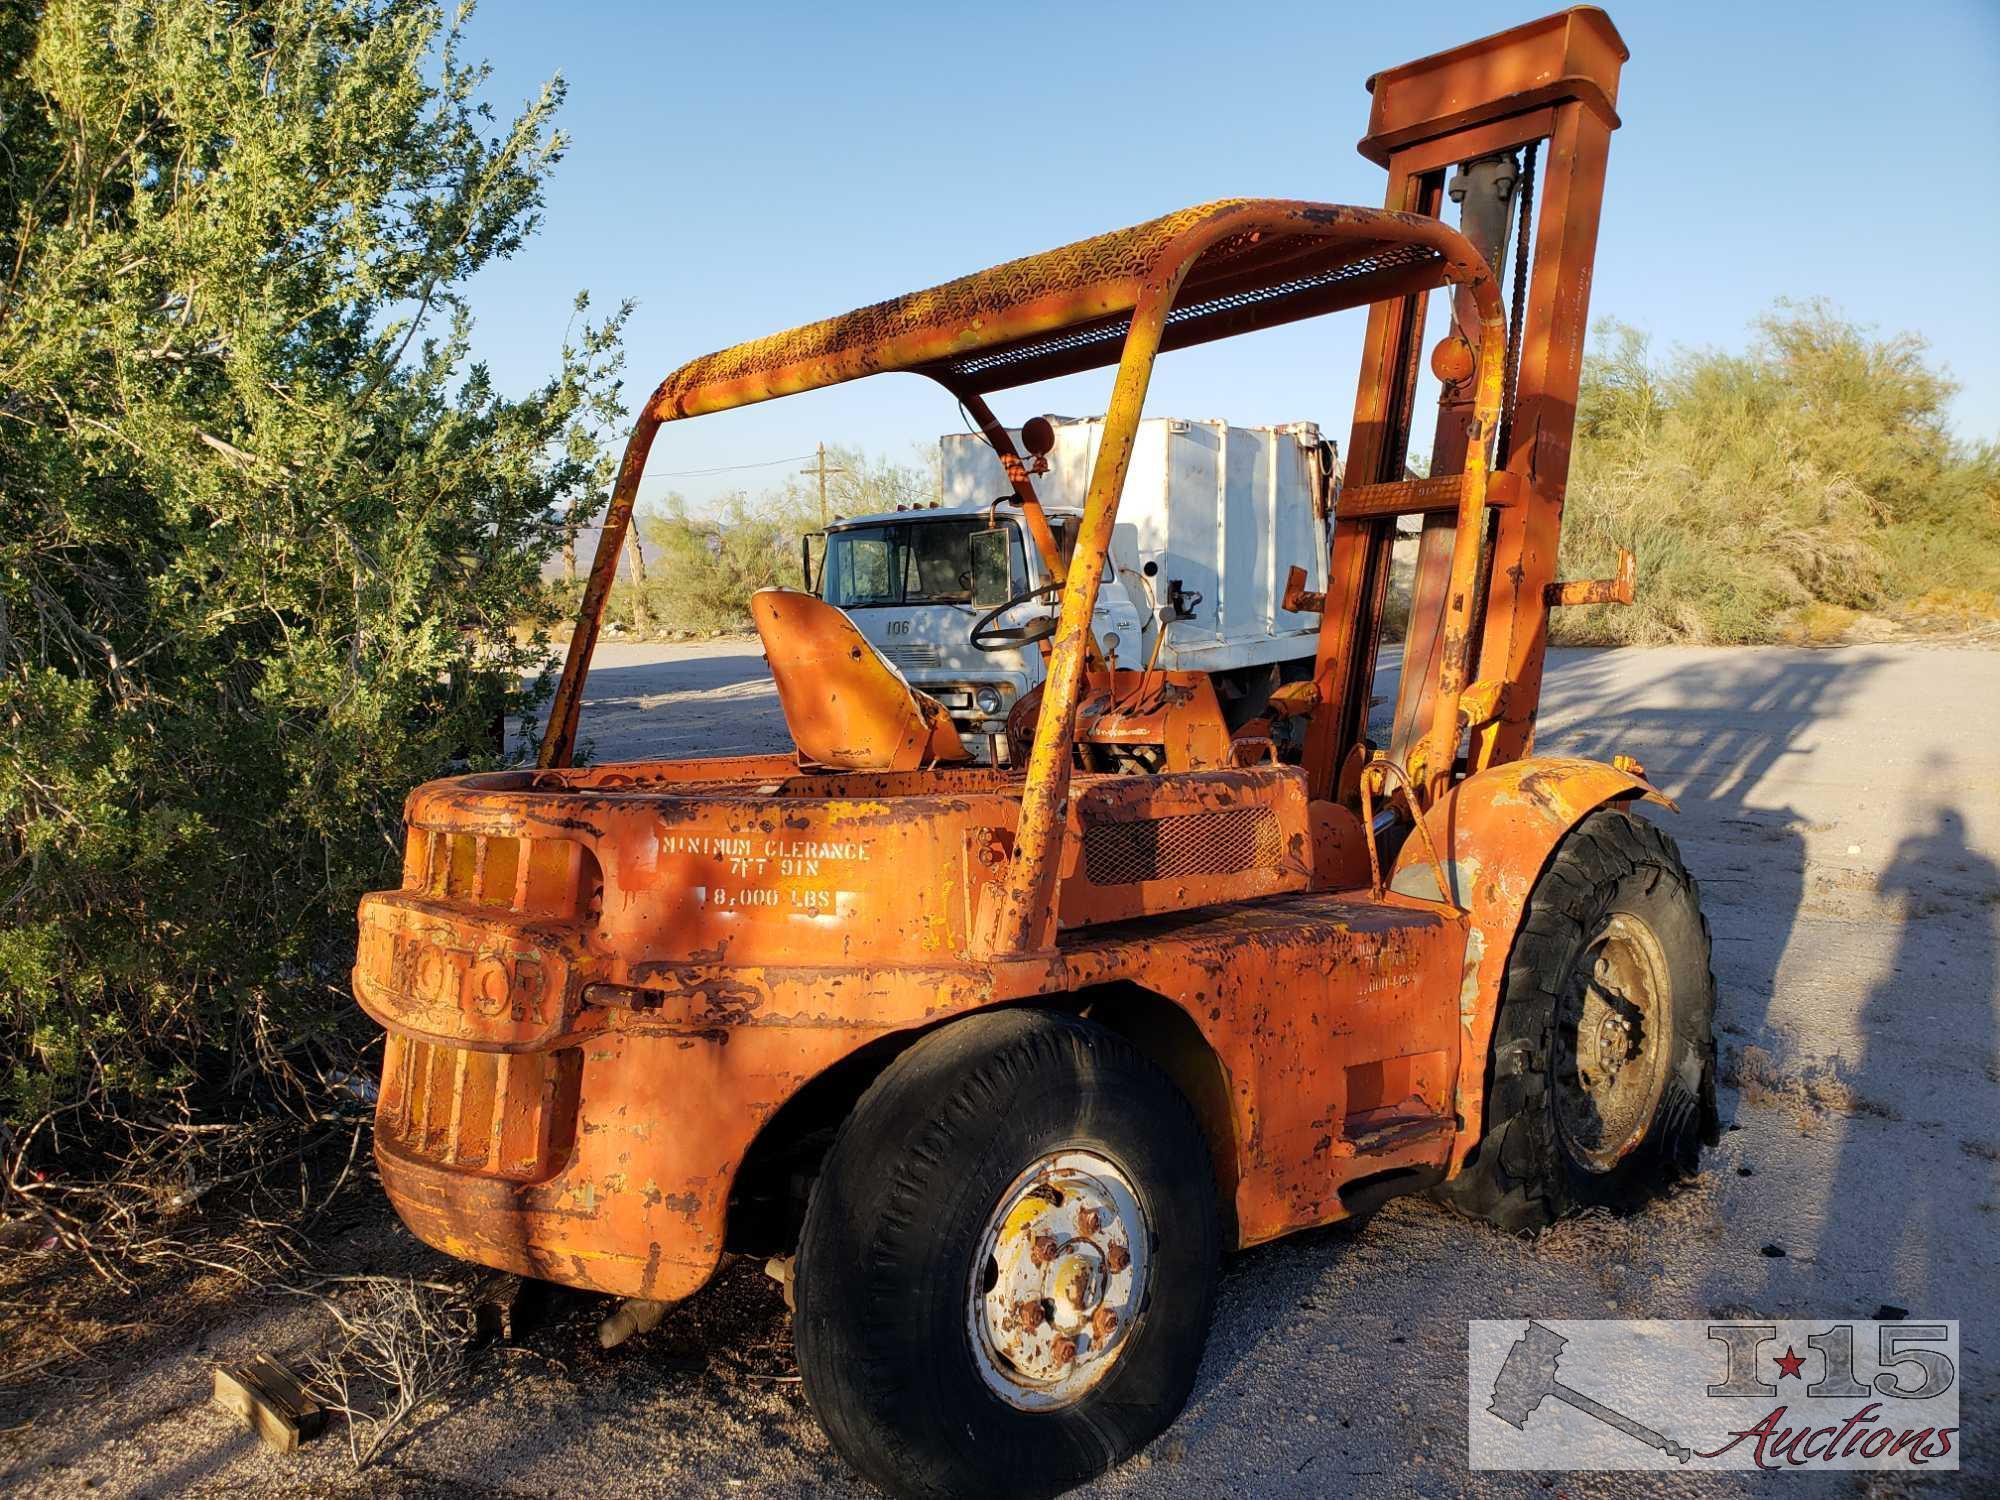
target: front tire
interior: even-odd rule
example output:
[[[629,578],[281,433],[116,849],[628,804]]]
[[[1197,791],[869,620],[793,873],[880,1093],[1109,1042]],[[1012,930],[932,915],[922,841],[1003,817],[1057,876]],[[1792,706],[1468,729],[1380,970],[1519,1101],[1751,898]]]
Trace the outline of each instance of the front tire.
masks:
[[[1633,1209],[1663,1183],[1697,1171],[1701,1146],[1717,1139],[1711,940],[1696,886],[1670,837],[1654,825],[1616,807],[1591,813],[1564,838],[1533,890],[1510,956],[1492,1042],[1484,1132],[1463,1173],[1434,1191],[1445,1203],[1515,1233],[1539,1228],[1587,1206]]]
[[[915,1044],[884,1071],[843,1126],[812,1193],[797,1257],[795,1338],[806,1396],[839,1452],[871,1479],[896,1495],[1053,1495],[1131,1455],[1174,1420],[1191,1389],[1215,1303],[1221,1228],[1208,1150],[1187,1102],[1162,1073],[1115,1032],[1065,1015],[1013,1009],[968,1017]]]

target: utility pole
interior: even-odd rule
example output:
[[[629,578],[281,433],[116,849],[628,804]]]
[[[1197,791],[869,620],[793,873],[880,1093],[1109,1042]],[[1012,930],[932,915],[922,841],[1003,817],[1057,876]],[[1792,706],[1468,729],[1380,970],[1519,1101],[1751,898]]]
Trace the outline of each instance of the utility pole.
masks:
[[[638,524],[629,524],[627,531],[627,550],[633,578],[632,583],[634,630],[641,635],[649,634],[651,629],[650,612],[647,598],[648,578]]]
[[[845,468],[837,466],[829,468],[826,459],[826,445],[821,441],[817,446],[816,464],[814,468],[798,471],[803,475],[818,474],[819,518],[821,528],[825,527],[828,521],[827,498],[827,478],[829,474],[849,473]]]

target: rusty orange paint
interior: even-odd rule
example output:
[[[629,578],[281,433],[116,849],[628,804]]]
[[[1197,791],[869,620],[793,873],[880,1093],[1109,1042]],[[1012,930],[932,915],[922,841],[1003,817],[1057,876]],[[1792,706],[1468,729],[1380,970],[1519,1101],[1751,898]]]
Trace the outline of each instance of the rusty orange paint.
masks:
[[[1597,808],[1616,801],[1650,800],[1672,808],[1673,804],[1637,773],[1590,760],[1532,757],[1478,772],[1455,785],[1427,812],[1423,820],[1452,884],[1447,898],[1466,912],[1474,938],[1466,949],[1456,1004],[1462,1028],[1454,1107],[1469,1120],[1482,1119],[1489,1047],[1511,942],[1537,878],[1564,834]],[[1435,897],[1438,885],[1423,851],[1413,839],[1404,848],[1390,881],[1391,889]],[[1470,1132],[1455,1145],[1452,1167],[1459,1166],[1478,1138]]]
[[[997,883],[980,858],[984,830],[1007,836],[1018,810],[1019,776],[1007,772],[809,773],[775,756],[708,768],[701,761],[479,776],[429,785],[412,796],[406,889],[366,900],[356,993],[392,1034],[377,1131],[385,1185],[414,1231],[442,1249],[484,1263],[617,1294],[673,1299],[702,1285],[720,1258],[732,1177],[762,1127],[801,1085],[868,1042],[992,1004],[1128,982],[1177,1006],[1197,1025],[1228,1081],[1236,1224],[1245,1245],[1339,1215],[1341,1181],[1406,1166],[1439,1167],[1474,1136],[1439,1128],[1342,1154],[1370,1109],[1440,1121],[1447,1106],[1476,1121],[1500,960],[1533,878],[1566,827],[1604,800],[1648,790],[1637,780],[1593,763],[1521,762],[1465,781],[1429,815],[1459,877],[1479,861],[1463,912],[1425,892],[1315,891],[1303,774],[1291,767],[1078,779],[1063,888],[1065,939],[1051,955],[1003,966],[968,960],[969,939]],[[1241,819],[1266,812],[1279,848],[1229,875],[1116,865],[1175,856],[1155,830],[1173,821]],[[1386,1061],[1427,1057],[1459,1090],[1349,1108],[1348,1095]],[[589,1003],[598,983],[641,991],[642,1005]],[[1103,883],[1091,880],[1092,833],[1112,829]],[[1239,833],[1225,864],[1260,858],[1255,831]],[[759,881],[758,861],[800,872],[783,886]],[[1464,992],[1474,974],[1471,1011],[1436,999]]]
[[[911,687],[843,612],[811,595],[788,589],[770,588],[753,593],[749,609],[772,672],[789,731],[804,761],[838,769],[913,770],[923,766],[965,762],[971,759],[942,704]]]
[[[1431,1181],[1457,1170],[1479,1137],[1499,983],[1530,889],[1563,833],[1605,802],[1657,794],[1634,773],[1592,763],[1528,758],[1549,597],[1581,319],[1620,45],[1600,14],[1575,11],[1379,76],[1369,148],[1391,168],[1387,210],[1261,199],[1215,202],[690,362],[649,398],[628,444],[536,767],[439,780],[410,794],[403,886],[364,899],[353,983],[358,1000],[388,1031],[376,1142],[385,1189],[418,1235],[454,1255],[581,1287],[660,1300],[686,1296],[710,1277],[729,1240],[738,1175],[802,1090],[845,1061],[996,1004],[1142,1008],[1197,1109],[1241,1245],[1346,1216],[1371,1180]],[[819,601],[765,594],[757,614],[799,753],[570,767],[584,682],[641,472],[662,424],[884,371],[921,372],[958,395],[1000,452],[1039,548],[1052,549],[1029,478],[985,395],[1025,381],[1110,365],[1117,370],[1039,701],[1017,709],[1026,768],[963,765],[956,736]],[[1231,720],[1206,676],[1109,668],[1089,628],[1151,367],[1162,351],[1351,306],[1372,311],[1326,594],[1287,602],[1323,612],[1314,675]],[[1432,721],[1409,765],[1374,763],[1363,739],[1392,518],[1448,510],[1455,520]],[[1487,263],[1434,215],[1443,164],[1543,136],[1552,146],[1515,408],[1503,409],[1506,318]],[[1423,292],[1456,287],[1474,386],[1462,472],[1417,482],[1403,474]],[[1375,879],[1374,796],[1398,788],[1423,825]],[[1302,764],[1282,763],[1271,725],[1307,720]],[[1505,454],[1492,441],[1506,418],[1519,436]]]
[[[1636,586],[1636,559],[1633,553],[1621,548],[1618,554],[1618,572],[1611,578],[1559,582],[1548,585],[1545,590],[1545,601],[1552,607],[1568,607],[1601,604],[1629,605],[1634,602]]]

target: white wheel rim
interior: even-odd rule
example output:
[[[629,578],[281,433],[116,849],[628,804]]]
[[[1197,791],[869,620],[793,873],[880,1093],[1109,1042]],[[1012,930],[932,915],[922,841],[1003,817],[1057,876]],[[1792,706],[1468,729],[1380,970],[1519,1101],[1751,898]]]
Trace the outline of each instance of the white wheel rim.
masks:
[[[1132,1183],[1118,1167],[1096,1152],[1073,1149],[1045,1155],[1014,1180],[991,1211],[974,1257],[968,1291],[968,1335],[977,1369],[990,1391],[1016,1408],[1041,1412],[1070,1404],[1099,1382],[1121,1356],[1146,1305],[1153,1240],[1149,1223]]]

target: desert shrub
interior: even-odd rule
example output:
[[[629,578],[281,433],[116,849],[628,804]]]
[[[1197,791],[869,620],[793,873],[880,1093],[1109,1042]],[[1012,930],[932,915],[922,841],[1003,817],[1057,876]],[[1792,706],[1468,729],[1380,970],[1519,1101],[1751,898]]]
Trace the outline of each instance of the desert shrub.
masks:
[[[642,521],[649,550],[648,612],[655,628],[706,634],[747,628],[749,596],[760,588],[778,585],[797,587],[800,580],[800,536],[816,527],[816,515],[788,502],[782,494],[756,499],[733,493],[710,511],[692,513],[681,496],[670,496],[661,509],[647,514]],[[609,615],[630,625],[630,600],[614,594]]]
[[[532,233],[546,175],[561,153],[553,85],[500,127],[479,99],[484,71],[460,59],[457,25],[422,0],[48,1],[0,7],[0,429],[0,1100],[8,1117],[234,1076],[297,1054],[359,1020],[344,988],[358,894],[395,879],[402,797],[479,747],[496,710],[527,708],[538,688],[521,686],[552,603],[538,576],[572,496],[603,483],[599,426],[616,416],[617,317],[575,329],[546,383],[519,400],[503,396],[469,355],[465,281]]]
[[[648,550],[647,618],[651,628],[705,634],[749,628],[749,595],[767,586],[799,587],[801,580],[801,538],[821,527],[817,481],[793,475],[785,484],[755,496],[737,492],[702,510],[691,509],[682,495],[672,495],[640,518]],[[917,467],[872,457],[858,449],[829,447],[827,519],[865,514],[929,501],[936,489],[934,478]],[[614,590],[607,607],[607,619],[634,626],[630,584]]]
[[[1789,623],[1812,639],[1855,611],[1893,609],[1937,586],[1990,591],[2000,584],[2000,462],[1993,450],[1956,443],[1945,421],[1954,386],[1928,363],[1924,344],[1911,334],[1880,338],[1819,304],[1781,304],[1762,320],[1747,352],[1682,351],[1655,361],[1643,334],[1622,324],[1602,323],[1583,381],[1561,552],[1565,577],[1608,573],[1622,544],[1639,557],[1639,602],[1631,607],[1562,611],[1552,627],[1557,639],[1642,643],[1674,640],[1723,644],[1774,640]]]

